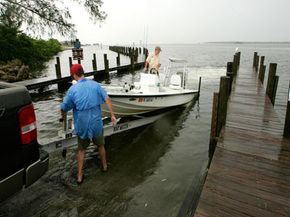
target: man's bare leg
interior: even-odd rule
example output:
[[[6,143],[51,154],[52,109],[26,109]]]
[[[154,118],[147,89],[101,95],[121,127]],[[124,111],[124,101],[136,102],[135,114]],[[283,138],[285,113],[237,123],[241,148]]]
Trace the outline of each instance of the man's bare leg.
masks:
[[[106,151],[104,145],[99,145],[98,150],[99,155],[101,162],[103,171],[106,171],[107,169],[106,153]]]
[[[83,175],[83,167],[84,163],[85,155],[86,150],[78,150],[77,157],[78,164],[78,168],[77,181],[80,182],[82,181]]]

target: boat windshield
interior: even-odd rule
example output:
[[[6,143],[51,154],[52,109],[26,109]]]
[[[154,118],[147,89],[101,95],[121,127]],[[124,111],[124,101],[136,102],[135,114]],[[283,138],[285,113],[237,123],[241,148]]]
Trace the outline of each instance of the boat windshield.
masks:
[[[185,87],[185,83],[187,71],[187,65],[186,67],[187,61],[183,59],[175,58],[171,57],[170,59],[169,57],[169,64],[164,69],[164,78],[162,82],[164,86],[168,86],[169,85],[171,76],[175,74],[180,76],[182,81],[182,87]]]

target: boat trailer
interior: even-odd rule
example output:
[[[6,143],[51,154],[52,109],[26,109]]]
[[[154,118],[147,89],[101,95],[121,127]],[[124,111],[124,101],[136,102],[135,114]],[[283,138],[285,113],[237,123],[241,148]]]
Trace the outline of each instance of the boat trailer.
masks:
[[[155,115],[149,116],[144,116],[136,115],[136,116],[117,118],[117,124],[115,125],[112,124],[110,118],[103,118],[104,128],[104,137],[110,136],[119,133],[140,127],[148,125],[153,123],[170,112],[169,111]],[[57,151],[62,151],[62,155],[64,158],[66,157],[67,149],[73,147],[77,145],[77,136],[73,134],[73,128],[72,113],[70,112],[65,115],[63,123],[63,129],[59,131],[59,135],[57,140],[44,145],[39,146],[41,149],[47,151],[45,152],[51,153]]]

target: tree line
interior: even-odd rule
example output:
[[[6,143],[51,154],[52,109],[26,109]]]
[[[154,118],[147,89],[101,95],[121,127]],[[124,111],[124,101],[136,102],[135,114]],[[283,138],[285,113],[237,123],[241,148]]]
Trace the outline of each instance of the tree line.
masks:
[[[105,20],[107,15],[101,8],[103,2],[100,0],[57,0],[53,1],[47,0],[0,0],[0,65],[15,59],[19,59],[24,64],[28,65],[31,70],[35,71],[41,69],[50,58],[63,49],[60,42],[55,39],[44,40],[34,38],[36,37],[41,38],[44,34],[52,36],[57,33],[65,37],[68,37],[70,40],[77,36],[75,26],[71,21],[71,14],[68,8],[68,4],[74,2],[85,8],[89,16],[93,22],[99,21],[101,22]]]

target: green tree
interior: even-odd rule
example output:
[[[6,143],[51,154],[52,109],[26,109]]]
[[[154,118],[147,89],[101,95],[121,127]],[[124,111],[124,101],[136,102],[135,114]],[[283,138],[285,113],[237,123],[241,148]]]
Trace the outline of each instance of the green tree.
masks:
[[[69,9],[65,7],[62,0],[53,0],[55,1],[47,0],[0,0],[0,23],[6,26],[19,28],[21,25],[25,25],[29,30],[35,33],[40,33],[45,32],[51,34],[58,32],[62,35],[73,35],[75,31],[74,24],[70,22],[71,15]],[[103,3],[102,0],[66,0],[67,3],[72,2],[77,2],[78,4],[86,9],[90,17],[94,22],[99,21],[104,21],[107,16],[105,12],[100,9]]]
[[[34,39],[19,31],[18,31],[16,27],[8,27],[0,24],[0,66],[2,61],[3,65],[4,64],[10,61],[17,59],[26,65],[28,65],[32,71],[37,71],[43,69],[45,66],[45,62],[46,62],[55,55],[62,50],[62,46],[56,39],[44,40],[40,40]]]

